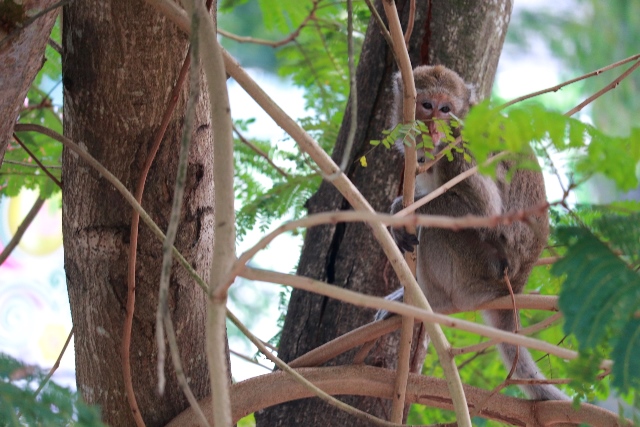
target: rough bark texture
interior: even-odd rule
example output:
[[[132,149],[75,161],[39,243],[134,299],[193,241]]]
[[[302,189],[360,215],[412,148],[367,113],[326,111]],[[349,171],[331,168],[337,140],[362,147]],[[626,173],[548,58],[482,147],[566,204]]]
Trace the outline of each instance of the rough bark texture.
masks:
[[[434,0],[417,2],[416,19],[410,46],[410,55],[414,66],[422,64],[443,64],[457,71],[467,80],[478,85],[481,96],[489,95],[512,8],[512,0],[501,0],[490,2]],[[363,168],[354,160],[370,150],[369,140],[380,138],[390,110],[391,75],[397,68],[393,63],[393,58],[375,23],[370,21],[357,72],[358,86],[358,130],[350,158],[352,167],[346,173],[377,211],[388,212],[392,200],[400,193],[402,161],[398,153],[387,151],[380,147],[367,155],[369,167]],[[297,273],[367,294],[385,295],[399,287],[397,279],[367,226],[362,224],[340,224],[311,228],[307,233]],[[291,360],[324,343],[372,320],[373,312],[310,293],[294,290],[290,301],[278,354],[285,360]],[[307,399],[281,405],[259,412],[256,417],[259,426],[286,426],[367,425],[316,399]],[[343,197],[326,181],[308,203],[309,213],[351,209]],[[397,335],[378,342],[366,362],[372,365],[394,369],[396,365]],[[345,401],[367,412],[387,419],[390,412],[389,401],[360,397],[346,397]],[[348,107],[333,155],[338,164],[344,150],[351,112]],[[409,11],[409,1],[399,0],[396,4],[405,29]],[[352,352],[332,360],[331,365],[351,363]],[[378,10],[384,15],[379,1]],[[423,361],[419,353],[416,360]]]
[[[141,1],[115,0],[100,2],[75,1],[65,8],[63,35],[64,131],[66,135],[85,148],[133,191],[187,50],[187,39],[175,26]],[[112,186],[74,154],[66,149],[63,156],[63,226],[67,282],[75,333],[76,368],[78,389],[89,403],[101,405],[105,422],[114,426],[134,425],[123,387],[120,351],[127,293],[127,257],[132,209]],[[139,407],[147,426],[162,426],[188,406],[179,387],[169,357],[166,369],[167,384],[163,397],[157,394],[155,318],[161,262],[161,244],[141,221],[138,245],[136,302],[131,351],[133,382]],[[213,240],[212,138],[208,114],[209,105],[206,91],[202,90],[195,121],[185,197],[176,246],[206,280],[210,271]],[[174,261],[169,298],[170,311],[175,324],[185,372],[196,397],[205,397],[209,391],[205,350],[205,294]],[[167,227],[173,194],[180,138],[188,85],[184,85],[175,113],[148,177],[142,205],[163,230]]]
[[[1,164],[18,115],[29,88],[45,59],[43,54],[59,9],[46,13],[31,24],[21,28],[28,20],[32,16],[55,3],[57,0],[26,0],[20,5],[15,2],[7,0],[0,2],[0,164]]]

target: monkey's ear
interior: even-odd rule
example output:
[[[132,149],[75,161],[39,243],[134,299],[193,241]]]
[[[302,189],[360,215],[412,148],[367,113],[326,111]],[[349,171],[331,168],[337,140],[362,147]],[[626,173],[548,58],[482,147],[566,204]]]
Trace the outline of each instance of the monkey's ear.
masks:
[[[465,83],[466,86],[468,90],[469,96],[468,102],[470,107],[475,105],[479,103],[479,101],[475,85],[469,83]]]

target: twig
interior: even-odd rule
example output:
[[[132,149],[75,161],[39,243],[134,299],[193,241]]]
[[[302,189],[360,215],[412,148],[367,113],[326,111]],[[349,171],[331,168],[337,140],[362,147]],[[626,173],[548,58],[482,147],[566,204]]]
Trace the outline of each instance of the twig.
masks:
[[[164,370],[166,352],[164,338],[164,324],[171,321],[168,310],[168,298],[172,264],[173,259],[171,249],[174,244],[182,209],[191,142],[196,108],[200,94],[200,70],[198,57],[199,53],[198,33],[199,19],[196,13],[192,13],[192,33],[190,37],[190,59],[191,65],[189,73],[189,95],[185,111],[176,177],[171,211],[165,239],[162,246],[162,261],[156,317],[156,341],[158,348],[157,366],[158,382],[158,392],[163,395],[165,383]]]
[[[236,351],[232,349],[229,349],[230,354],[234,355],[235,356],[248,362],[263,368],[271,372],[272,370],[271,368],[262,364],[250,357]],[[264,342],[262,342],[263,344],[264,346]]]
[[[563,317],[562,313],[557,313],[536,324],[521,330],[518,333],[525,335],[533,334],[547,328],[559,320]],[[482,351],[500,342],[500,340],[492,339],[481,343],[461,348],[452,348],[451,351],[454,356],[469,353]]]
[[[17,136],[14,132],[13,137],[18,143],[27,153],[34,161],[52,181],[60,188],[62,188],[62,184],[34,154]]]
[[[62,143],[85,161],[109,182],[110,182],[129,204],[139,213],[140,217],[150,229],[155,236],[162,242],[165,238],[164,234],[161,230],[131,193],[127,190],[123,183],[110,172],[98,161],[86,151],[69,138],[63,136],[52,130],[40,125],[34,124],[23,124],[17,123],[14,129],[16,132],[25,131],[33,131],[41,133],[50,137]],[[173,251],[179,263],[185,268],[187,272],[205,292],[208,292],[209,287],[178,250],[174,246]]]
[[[598,69],[589,73],[583,75],[551,87],[544,89],[525,95],[521,96],[501,105],[499,109],[501,110],[522,101],[551,92],[556,92],[564,87],[576,82],[595,76],[625,64],[628,62],[634,61],[640,58],[640,52],[634,55],[622,60]]]
[[[41,168],[40,165],[26,162],[16,161],[8,159],[4,159],[2,164],[9,164],[14,165],[31,168]],[[60,170],[62,167],[59,165],[55,165],[51,164],[44,166],[48,169],[56,169]]]
[[[292,367],[318,366],[360,345],[377,340],[381,336],[394,331],[400,327],[401,319],[398,315],[385,320],[366,324],[312,350],[288,363]],[[558,311],[557,297],[553,296],[531,295],[520,295],[515,295],[517,306],[523,309]],[[484,304],[476,309],[509,309],[512,305],[510,297],[506,296]],[[474,351],[480,351],[501,341],[497,340],[490,340],[483,343],[468,347],[451,349],[453,356]],[[529,334],[543,329],[561,317],[559,312],[544,321],[522,330],[521,334]],[[363,361],[366,356],[359,355]]]
[[[409,214],[413,212],[430,201],[443,194],[459,183],[478,172],[479,167],[476,165],[446,182],[436,189],[409,206],[396,213],[397,216],[401,216]],[[506,152],[502,152],[493,156],[486,161],[484,165],[487,165],[496,161],[510,154]]]
[[[223,282],[228,271],[235,261],[235,233],[233,140],[229,102],[226,83],[226,73],[220,47],[216,37],[217,22],[213,21],[202,2],[195,1],[194,12],[198,14],[200,22],[198,37],[202,47],[200,57],[206,78],[209,98],[211,103],[210,114],[211,126],[215,131],[214,151],[213,155],[216,165],[213,172],[215,205],[214,243],[207,308],[206,349],[213,402],[214,424],[217,427],[231,426],[231,405],[229,393],[230,381],[225,323],[227,292]]]
[[[225,30],[218,28],[217,33],[239,43],[250,43],[268,46],[275,48],[280,47],[289,43],[297,38],[304,27],[308,25],[309,21],[316,19],[315,12],[318,10],[319,0],[314,0],[313,3],[312,9],[299,26],[288,36],[278,41],[273,41],[235,35]]]
[[[353,27],[353,9],[352,0],[347,0],[347,34],[348,56],[348,62],[350,82],[350,124],[340,169],[345,172],[347,168],[357,129],[357,116],[358,110],[357,91],[356,72],[354,62]]]
[[[389,31],[393,42],[392,47],[396,54],[397,64],[403,80],[403,123],[415,122],[416,98],[417,94],[414,81],[413,71],[407,49],[405,45],[395,2],[384,0],[383,5],[389,24]],[[398,423],[402,422],[406,397],[407,383],[410,371],[411,347],[413,336],[414,318],[403,316],[398,354],[398,367],[392,403],[391,420]],[[412,144],[404,149],[403,207],[413,204],[415,191],[415,172],[417,161],[416,146]],[[434,343],[451,388],[452,395],[456,393],[457,388],[456,382],[460,382],[460,391],[462,387],[457,371],[452,371],[451,357],[445,353],[449,345],[443,334],[435,338]],[[405,252],[404,257],[413,276],[416,276],[416,251],[411,252]],[[404,297],[405,303],[412,304],[413,297],[407,292]],[[416,227],[411,225],[407,227],[407,231],[412,234],[416,234]],[[465,419],[463,415],[456,410],[457,419]],[[468,411],[465,400],[464,406],[468,418]],[[454,402],[458,402],[458,397],[454,395]],[[457,410],[459,405],[455,405]]]
[[[0,265],[3,264],[20,242],[24,234],[44,204],[46,200],[39,196],[19,226],[9,242],[3,249],[0,255]]]
[[[0,49],[11,40],[17,36],[23,30],[43,16],[57,8],[64,6],[68,4],[74,0],[62,0],[58,2],[45,8],[26,20],[18,27],[14,29],[0,41]]]
[[[405,45],[408,51],[410,40],[414,26],[416,6],[416,1],[414,0],[410,0],[410,10],[407,27],[404,37]]]
[[[135,310],[135,300],[137,251],[140,215],[135,208],[132,213],[130,229],[127,271],[127,296],[126,311],[123,326],[123,333],[121,353],[123,378],[128,402],[134,414],[140,412],[137,403],[133,387],[130,360],[130,350],[133,321]],[[135,199],[139,205],[142,200],[148,174],[157,153],[177,104],[190,64],[190,55],[188,51],[180,71],[161,120],[160,125],[154,136],[154,139],[136,183]],[[140,419],[136,421],[139,424]]]
[[[51,38],[49,38],[47,44],[51,47],[60,55],[62,55],[62,46],[56,42],[56,41]]]
[[[351,406],[335,398],[316,386],[305,378],[268,350],[240,321],[233,313],[228,312],[229,318],[240,331],[268,358],[280,369],[290,375],[298,382],[311,391],[319,398],[327,403],[340,409],[359,419],[375,425],[386,426],[398,426],[398,424],[387,422]]]
[[[577,106],[570,110],[565,113],[566,116],[571,116],[576,113],[582,110],[585,106],[589,104],[607,92],[617,87],[622,80],[624,79],[640,66],[640,58],[636,63],[608,85],[581,103]]]
[[[512,365],[504,381],[492,390],[492,391],[480,404],[475,407],[471,413],[472,418],[473,417],[477,416],[483,412],[488,402],[505,387],[508,385],[507,383],[512,377],[516,370],[516,367],[519,359],[520,347],[516,345],[515,354]],[[508,276],[508,268],[505,268],[503,277],[508,289],[512,303],[513,317],[515,328],[513,332],[517,334],[519,331],[519,318],[513,289]]]
[[[504,280],[508,288],[510,296],[512,303],[513,317],[515,328],[514,333],[518,333],[520,328],[519,321],[518,311],[515,300],[513,289],[508,276],[508,269],[505,269],[504,276]],[[519,357],[519,352],[520,348],[516,346],[516,350],[513,363],[507,376],[505,380],[510,380],[515,372]]]
[[[240,275],[244,278],[285,285],[333,298],[362,307],[387,310],[394,313],[419,319],[425,323],[434,323],[500,340],[508,343],[542,351],[565,359],[574,360],[579,353],[543,341],[488,326],[451,317],[444,314],[431,312],[417,307],[377,297],[362,294],[309,278],[246,267]],[[604,367],[609,363],[603,363]]]
[[[551,257],[547,257],[538,259],[534,265],[535,266],[551,265],[558,261],[561,257],[557,256],[553,256]]]
[[[204,413],[190,387],[185,373],[183,369],[175,332],[171,317],[168,315],[164,317],[164,325],[166,329],[169,346],[173,364],[180,388],[186,397],[191,407],[195,412],[200,422],[199,425],[206,427],[211,427]]]
[[[226,282],[229,287],[234,278],[248,261],[281,234],[302,227],[308,228],[319,225],[328,224],[336,224],[340,222],[364,222],[372,224],[378,222],[385,226],[399,227],[408,225],[441,228],[456,230],[467,228],[492,228],[502,224],[510,224],[516,221],[522,221],[526,222],[529,217],[537,215],[548,208],[547,204],[532,207],[528,210],[509,212],[502,215],[487,217],[470,216],[458,217],[427,215],[413,215],[401,216],[386,214],[348,211],[330,212],[314,214],[304,218],[284,223],[260,239],[257,243],[242,254],[238,259],[229,274]]]
[[[286,178],[290,177],[286,172],[275,164],[270,158],[267,153],[266,153],[246,138],[242,135],[235,125],[232,125],[232,128],[242,143],[243,143],[253,150],[257,154],[262,157],[281,175]]]
[[[44,387],[58,368],[60,366],[60,362],[65,353],[68,346],[74,334],[75,328],[76,327],[72,327],[64,344],[54,364],[39,386],[36,390],[33,395],[34,398],[37,397],[40,392]]]
[[[396,64],[398,61],[397,55],[393,47],[393,42],[389,33],[386,27],[382,18],[373,4],[371,0],[365,0],[366,3],[371,13],[374,18],[381,33],[385,39],[390,49],[394,56]]]

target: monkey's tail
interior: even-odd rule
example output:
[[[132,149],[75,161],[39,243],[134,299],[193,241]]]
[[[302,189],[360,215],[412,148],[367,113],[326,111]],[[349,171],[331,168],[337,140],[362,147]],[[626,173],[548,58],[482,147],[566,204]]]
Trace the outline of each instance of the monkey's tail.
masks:
[[[519,347],[519,352],[517,346],[511,344],[503,343],[497,346],[499,351],[506,366],[507,370],[511,370],[517,353],[517,364],[514,372],[513,377],[519,379],[526,379],[543,380],[546,378],[540,373],[536,364],[528,350],[523,347]],[[530,385],[520,385],[520,387],[531,399],[538,400],[570,400],[570,398],[554,386],[550,384],[532,384]],[[516,328],[513,310],[488,310],[483,312],[486,322],[491,325],[502,330],[513,332]]]

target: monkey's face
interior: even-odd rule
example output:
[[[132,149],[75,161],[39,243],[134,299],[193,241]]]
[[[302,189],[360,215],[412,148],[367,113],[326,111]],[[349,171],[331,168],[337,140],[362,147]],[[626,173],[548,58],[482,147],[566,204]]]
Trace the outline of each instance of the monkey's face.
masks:
[[[445,136],[442,127],[437,125],[437,121],[443,121],[448,124],[451,118],[450,114],[453,110],[453,105],[449,96],[444,93],[419,93],[416,98],[416,119],[424,122],[427,126],[433,142],[434,151],[438,151],[438,146],[440,142]]]

